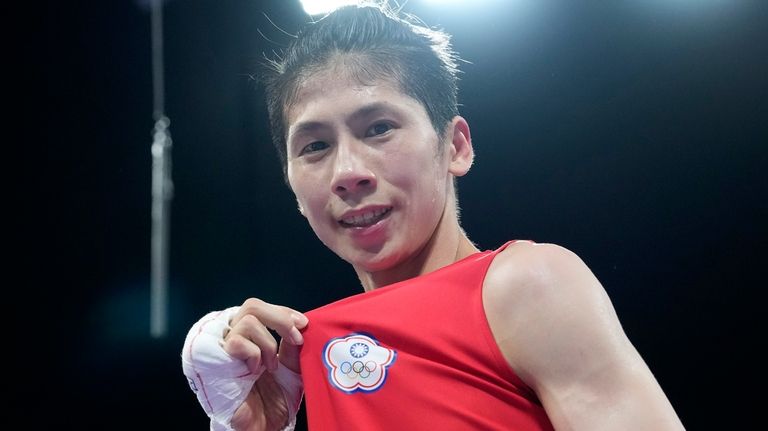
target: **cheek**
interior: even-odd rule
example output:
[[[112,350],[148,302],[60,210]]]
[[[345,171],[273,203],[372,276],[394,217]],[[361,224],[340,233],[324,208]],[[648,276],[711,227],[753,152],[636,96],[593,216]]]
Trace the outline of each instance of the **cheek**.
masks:
[[[317,183],[307,182],[307,183],[299,185],[294,190],[297,200],[302,207],[304,208],[306,217],[312,215],[323,209],[325,200],[323,199],[318,186]]]
[[[300,206],[303,208],[305,217],[310,215],[310,214],[315,208],[319,193],[318,181],[315,180],[307,175],[298,175],[294,172],[289,172],[289,184]]]
[[[427,193],[432,194],[436,198],[438,194],[442,191],[447,172],[447,167],[443,166],[442,159],[435,156],[433,148],[429,148],[422,151],[412,152],[403,152],[390,157],[388,162],[390,166],[395,168],[389,170],[389,177],[393,183],[402,188],[408,189],[415,193]],[[419,199],[423,199],[422,195]]]

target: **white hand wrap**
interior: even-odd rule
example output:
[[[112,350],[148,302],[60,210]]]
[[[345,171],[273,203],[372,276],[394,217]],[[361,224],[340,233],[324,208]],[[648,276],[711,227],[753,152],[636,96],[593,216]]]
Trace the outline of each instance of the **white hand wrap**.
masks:
[[[266,369],[262,366],[256,375],[250,372],[245,362],[232,357],[224,351],[222,344],[224,335],[229,326],[229,322],[237,313],[240,307],[232,307],[225,310],[208,313],[192,326],[185,340],[182,353],[182,368],[191,388],[204,410],[211,420],[210,427],[211,431],[231,431],[230,422],[235,412],[243,403],[255,382]],[[300,376],[280,364],[273,375],[281,387],[287,403],[289,416],[289,425],[282,431],[292,431],[295,426],[297,413],[303,394],[303,387]]]

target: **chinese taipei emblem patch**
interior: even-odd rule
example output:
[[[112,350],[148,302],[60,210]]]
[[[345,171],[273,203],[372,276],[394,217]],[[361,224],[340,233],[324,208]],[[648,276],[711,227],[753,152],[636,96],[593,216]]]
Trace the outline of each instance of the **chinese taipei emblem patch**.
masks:
[[[336,388],[346,393],[353,393],[358,391],[371,392],[378,390],[385,382],[390,367],[396,359],[396,351],[379,345],[378,341],[369,335],[359,334],[350,334],[344,337],[335,338],[328,341],[323,351],[323,361],[329,372],[329,381]]]

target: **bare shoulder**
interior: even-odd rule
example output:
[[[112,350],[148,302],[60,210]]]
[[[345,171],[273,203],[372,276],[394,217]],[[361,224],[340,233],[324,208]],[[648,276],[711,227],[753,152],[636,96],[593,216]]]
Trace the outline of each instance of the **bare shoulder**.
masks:
[[[597,339],[612,344],[611,351],[625,350],[629,347],[609,298],[602,286],[583,261],[574,253],[563,247],[553,244],[514,243],[496,256],[488,271],[483,288],[483,298],[489,323],[500,347],[510,364],[519,376],[535,390],[550,383],[546,379],[558,371],[573,373],[568,367],[584,365],[567,359],[584,354]]]
[[[525,241],[511,244],[496,256],[488,271],[486,278],[486,285],[490,287],[499,287],[503,289],[501,293],[508,292],[511,287],[525,288],[533,283],[541,286],[543,282],[567,275],[591,275],[591,272],[580,258],[573,252],[559,245],[546,243],[533,243]],[[519,286],[517,282],[526,282],[524,286]],[[515,282],[513,287],[509,282]]]
[[[580,257],[566,248],[551,244],[514,243],[498,254],[489,268],[483,287],[483,300],[489,324],[499,347],[515,373],[537,393],[556,428],[576,429],[678,429],[682,427],[666,397],[648,368],[625,334],[605,289]]]
[[[597,307],[603,311],[610,302],[602,286],[581,258],[571,251],[556,244],[517,242],[509,246],[497,255],[487,273],[484,285],[484,296],[488,312],[496,311],[512,318],[516,316],[525,317],[528,324],[559,318],[557,313],[563,307],[570,309],[577,305],[591,307]]]

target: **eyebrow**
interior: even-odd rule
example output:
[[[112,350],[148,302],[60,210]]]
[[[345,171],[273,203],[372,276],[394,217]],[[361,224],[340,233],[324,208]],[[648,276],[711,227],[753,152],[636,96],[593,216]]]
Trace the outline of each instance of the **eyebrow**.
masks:
[[[349,117],[349,121],[354,122],[380,112],[393,112],[393,105],[383,102],[374,102],[363,106],[354,111]],[[305,122],[301,122],[289,128],[291,132],[288,138],[297,135],[311,133],[328,127],[326,123],[318,121],[307,121]]]

